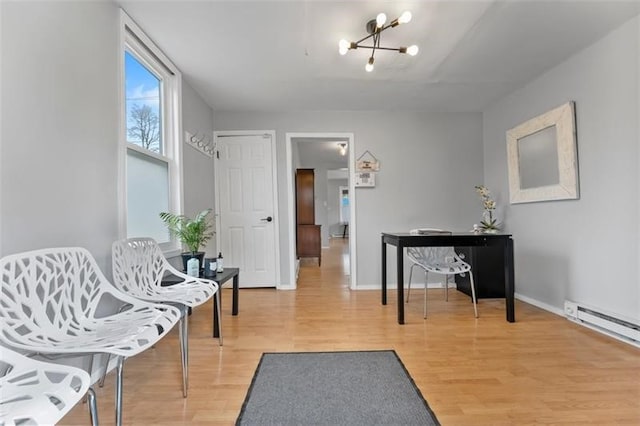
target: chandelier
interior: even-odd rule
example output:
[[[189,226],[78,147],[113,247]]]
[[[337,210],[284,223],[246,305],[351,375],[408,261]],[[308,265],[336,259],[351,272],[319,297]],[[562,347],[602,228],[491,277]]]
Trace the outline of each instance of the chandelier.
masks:
[[[401,16],[393,20],[390,24],[385,25],[387,18],[385,13],[379,13],[375,19],[371,20],[366,24],[366,28],[368,35],[355,42],[350,42],[344,39],[340,40],[339,45],[339,53],[344,56],[349,50],[361,48],[371,49],[371,54],[365,67],[366,72],[372,72],[374,68],[374,57],[376,50],[385,50],[396,51],[400,53],[405,53],[414,56],[418,53],[418,46],[414,45],[407,47],[390,48],[381,46],[381,33],[389,28],[393,28],[401,24],[408,23],[412,17],[411,12],[405,11]],[[366,45],[360,44],[372,38],[372,45]]]

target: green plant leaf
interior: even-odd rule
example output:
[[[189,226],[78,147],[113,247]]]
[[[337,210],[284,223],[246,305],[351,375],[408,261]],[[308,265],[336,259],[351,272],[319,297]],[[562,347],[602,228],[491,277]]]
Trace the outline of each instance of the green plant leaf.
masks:
[[[184,215],[178,215],[167,212],[161,212],[159,215],[166,225],[171,235],[177,238],[181,243],[187,247],[190,252],[195,253],[209,241],[214,234],[213,227],[208,216],[212,209],[206,209],[196,215],[195,219],[191,219]]]

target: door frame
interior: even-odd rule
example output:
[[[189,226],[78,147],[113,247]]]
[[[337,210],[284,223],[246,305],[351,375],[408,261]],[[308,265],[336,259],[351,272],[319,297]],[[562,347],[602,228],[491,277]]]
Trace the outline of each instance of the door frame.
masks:
[[[280,254],[280,223],[281,219],[279,214],[278,195],[278,186],[277,151],[276,134],[275,130],[246,130],[244,131],[214,131],[214,176],[215,183],[214,188],[216,243],[216,247],[220,248],[220,227],[218,218],[220,217],[219,188],[218,169],[215,165],[217,158],[217,153],[218,139],[223,137],[234,136],[259,136],[268,135],[271,137],[272,171],[272,179],[273,183],[272,188],[274,227],[274,242],[275,284],[276,289],[282,289],[281,277]]]
[[[297,138],[339,138],[348,140],[348,154],[349,158],[348,167],[348,183],[350,198],[350,221],[348,229],[349,241],[350,271],[350,289],[354,291],[357,287],[356,266],[357,266],[356,251],[356,219],[355,177],[354,172],[355,157],[354,134],[349,132],[286,132],[285,137],[286,159],[287,191],[287,202],[289,217],[289,236],[288,240],[289,250],[289,280],[290,284],[286,289],[296,289],[297,285],[296,274],[296,241],[295,218],[295,205],[294,201],[295,197],[293,160],[292,143],[292,139]]]

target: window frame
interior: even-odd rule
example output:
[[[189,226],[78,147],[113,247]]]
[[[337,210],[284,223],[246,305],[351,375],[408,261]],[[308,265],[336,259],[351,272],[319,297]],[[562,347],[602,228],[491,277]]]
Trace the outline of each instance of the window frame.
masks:
[[[127,238],[127,156],[130,149],[139,153],[167,163],[169,176],[168,190],[170,211],[179,214],[183,213],[183,192],[182,188],[183,176],[181,135],[182,131],[182,105],[181,100],[182,76],[180,71],[127,14],[121,8],[120,13],[120,40],[118,53],[119,61],[119,121],[118,178],[118,228],[119,238]],[[162,153],[157,153],[127,141],[127,125],[125,71],[125,52],[129,52],[142,64],[155,74],[162,77],[161,92],[161,107]],[[165,256],[171,257],[182,253],[181,243],[171,236],[169,242],[159,244]]]

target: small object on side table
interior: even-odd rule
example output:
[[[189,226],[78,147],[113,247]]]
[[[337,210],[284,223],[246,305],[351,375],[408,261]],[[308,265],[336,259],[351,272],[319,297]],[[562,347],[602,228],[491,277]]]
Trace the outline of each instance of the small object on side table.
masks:
[[[216,272],[223,272],[223,257],[221,253],[220,251],[217,260],[217,267]]]

